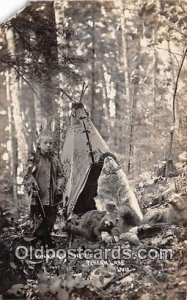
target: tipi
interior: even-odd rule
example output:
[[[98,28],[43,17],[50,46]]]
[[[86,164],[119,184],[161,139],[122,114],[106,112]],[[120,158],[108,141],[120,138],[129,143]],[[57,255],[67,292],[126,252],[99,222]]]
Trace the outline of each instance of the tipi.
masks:
[[[66,206],[67,212],[67,217],[70,217],[73,213],[82,214],[92,209],[96,209],[96,204],[98,204],[96,197],[98,195],[101,202],[105,202],[111,197],[116,204],[118,200],[124,202],[128,201],[130,207],[134,210],[141,220],[143,218],[138,201],[133,191],[128,182],[126,175],[120,167],[115,156],[111,154],[109,149],[105,142],[91,121],[88,114],[85,109],[83,104],[80,102],[73,104],[71,114],[70,125],[67,131],[61,155],[61,159],[65,172],[66,182],[65,191],[63,197],[63,202]],[[112,173],[109,178],[104,176],[107,160],[111,166]],[[109,181],[113,182],[111,188]],[[114,189],[114,195],[112,195],[112,189]],[[115,184],[118,191],[114,188]]]
[[[97,180],[102,168],[102,164],[100,164],[100,158],[103,153],[109,152],[109,149],[105,142],[91,121],[87,112],[81,102],[77,103],[74,103],[72,107],[69,127],[66,134],[63,147],[61,154],[61,160],[64,168],[66,183],[63,199],[63,203],[66,203],[68,217],[75,211],[82,213],[95,208],[95,204],[93,200],[94,196],[96,196],[97,184]]]

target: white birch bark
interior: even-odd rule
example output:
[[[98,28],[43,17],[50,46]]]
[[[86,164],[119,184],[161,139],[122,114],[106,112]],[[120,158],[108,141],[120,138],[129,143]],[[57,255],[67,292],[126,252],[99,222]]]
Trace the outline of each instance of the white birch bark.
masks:
[[[18,145],[18,158],[22,164],[26,163],[28,151],[28,147],[25,134],[25,130],[26,130],[23,123],[20,105],[19,98],[19,80],[17,79],[17,75],[18,75],[15,69],[13,68],[8,72],[9,80],[9,86],[10,94],[9,96],[11,100],[13,114],[14,118],[15,128]],[[8,29],[6,32],[7,45],[8,51],[12,56],[15,55],[14,35],[12,29]]]
[[[16,162],[16,158],[15,151],[16,151],[13,139],[14,139],[14,122],[12,108],[11,96],[10,87],[10,77],[8,69],[6,72],[6,96],[8,104],[8,113],[9,135],[9,139],[7,145],[8,152],[9,156],[10,172],[10,173],[12,177],[13,193],[13,197],[14,203],[17,203],[17,177]]]

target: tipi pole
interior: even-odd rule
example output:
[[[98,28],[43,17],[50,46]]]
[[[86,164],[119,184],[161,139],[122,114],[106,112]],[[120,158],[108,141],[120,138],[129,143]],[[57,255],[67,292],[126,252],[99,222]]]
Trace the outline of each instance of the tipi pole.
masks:
[[[82,102],[83,95],[85,94],[87,87],[88,89],[88,85],[86,86],[85,87],[85,82],[84,81],[81,94],[79,102]]]

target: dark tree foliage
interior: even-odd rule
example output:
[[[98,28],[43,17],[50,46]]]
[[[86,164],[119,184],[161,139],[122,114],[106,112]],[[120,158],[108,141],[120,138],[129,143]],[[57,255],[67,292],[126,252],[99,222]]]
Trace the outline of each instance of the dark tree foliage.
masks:
[[[41,101],[43,106],[45,106],[47,101],[49,106],[47,110],[54,110],[54,104],[49,105],[54,98],[60,92],[58,88],[59,84],[56,79],[60,72],[69,80],[70,84],[80,82],[81,76],[75,69],[85,62],[85,59],[74,54],[69,44],[69,40],[73,37],[73,30],[72,30],[63,24],[60,24],[60,34],[62,34],[62,38],[66,41],[65,45],[58,45],[57,38],[57,31],[54,12],[52,8],[52,3],[46,3],[42,5],[37,3],[29,6],[19,15],[4,26],[4,30],[11,28],[13,29],[14,35],[16,54],[7,53],[6,44],[2,50],[0,58],[2,71],[6,68],[12,68],[16,70],[18,77],[21,76],[26,83],[34,90],[34,86],[39,86],[41,91],[42,97]],[[45,6],[45,10],[43,10],[43,6]]]

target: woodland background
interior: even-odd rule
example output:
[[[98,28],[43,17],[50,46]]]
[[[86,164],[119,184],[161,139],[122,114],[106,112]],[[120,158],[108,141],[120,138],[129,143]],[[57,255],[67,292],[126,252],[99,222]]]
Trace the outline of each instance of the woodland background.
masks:
[[[31,0],[31,4],[15,18],[0,27],[0,195],[0,298],[11,299],[46,300],[111,299],[130,300],[134,299],[147,300],[186,300],[187,272],[187,186],[186,182],[187,174],[187,63],[187,0],[157,0],[71,1],[61,0],[35,1]],[[36,143],[36,131],[42,123],[56,121],[56,152],[61,151],[68,123],[72,101],[79,101],[84,81],[88,87],[82,101],[90,114],[91,119],[113,152],[118,158],[129,179],[135,184],[137,194],[143,214],[148,212],[158,218],[162,223],[140,225],[137,230],[138,244],[130,244],[122,240],[112,246],[130,247],[132,254],[136,254],[138,249],[172,249],[174,255],[173,259],[132,259],[125,262],[125,272],[117,272],[113,265],[87,266],[85,262],[77,259],[72,262],[55,259],[47,263],[43,260],[18,260],[15,256],[16,246],[24,245],[29,248],[33,241],[29,236],[31,229],[22,183],[23,174],[28,155]],[[69,249],[69,242],[63,235],[62,218],[58,217],[52,234],[58,249]],[[101,250],[107,246],[101,242],[93,243],[77,237],[74,242],[73,246],[95,247]],[[177,168],[172,167],[169,174],[158,167],[164,161],[169,164],[171,160]]]
[[[0,28],[0,154],[1,158],[0,165],[1,172],[0,176],[2,203],[7,199],[7,192],[16,204],[23,193],[21,183],[28,154],[36,140],[36,129],[44,118],[50,121],[55,120],[58,125],[56,150],[59,151],[63,145],[64,134],[67,128],[72,101],[65,95],[63,90],[75,101],[79,101],[83,82],[89,85],[83,100],[93,122],[109,146],[111,150],[120,160],[129,178],[138,178],[142,173],[153,172],[160,161],[171,159],[177,160],[178,155],[187,149],[187,75],[186,56],[187,43],[187,2],[183,0],[159,0],[76,1],[55,1],[31,1],[31,5],[15,18]]]

